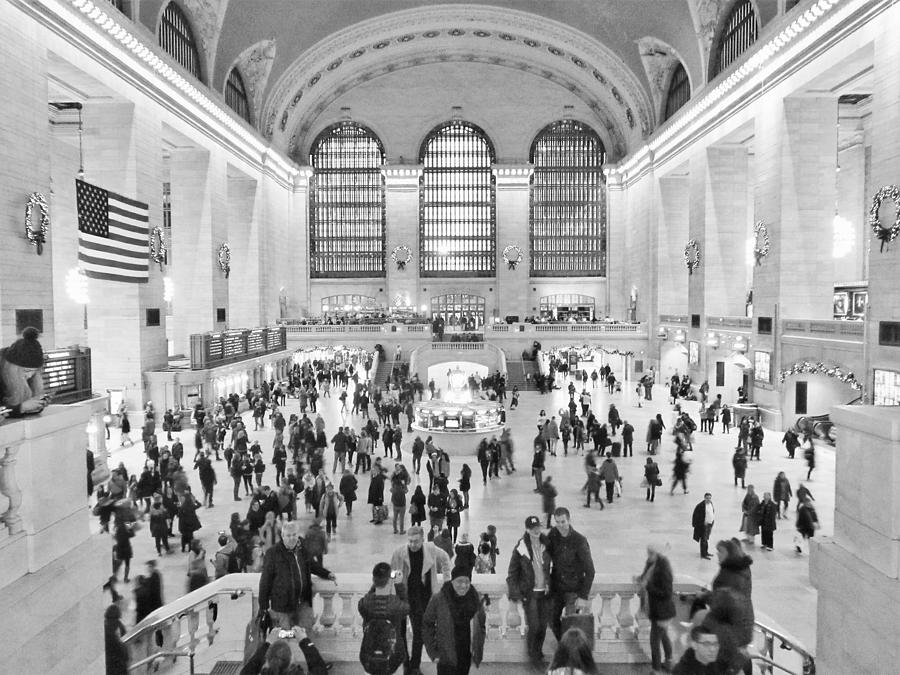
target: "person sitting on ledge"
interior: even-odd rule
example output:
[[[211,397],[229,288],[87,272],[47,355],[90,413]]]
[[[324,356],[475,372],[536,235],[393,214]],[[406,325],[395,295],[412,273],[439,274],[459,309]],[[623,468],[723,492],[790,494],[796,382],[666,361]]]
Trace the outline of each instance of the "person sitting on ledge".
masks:
[[[0,403],[12,410],[11,415],[17,417],[27,414],[41,413],[48,403],[48,398],[44,395],[42,375],[44,356],[42,347],[38,340],[39,332],[35,327],[28,327],[23,330],[22,336],[8,348],[0,361]]]

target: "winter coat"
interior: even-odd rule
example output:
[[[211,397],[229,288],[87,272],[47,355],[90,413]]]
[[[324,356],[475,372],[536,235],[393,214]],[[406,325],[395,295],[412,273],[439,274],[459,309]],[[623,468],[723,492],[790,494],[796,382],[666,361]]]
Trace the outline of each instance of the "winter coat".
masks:
[[[433,594],[437,594],[441,588],[437,575],[441,574],[442,578],[448,578],[451,572],[450,558],[447,553],[431,542],[423,542],[422,584],[426,584],[430,575],[430,587]],[[400,571],[404,580],[409,578],[410,568],[409,550],[408,546],[403,546],[392,553],[391,566],[393,570]]]
[[[611,458],[607,458],[601,465],[599,471],[599,475],[604,482],[611,483],[617,481],[619,478],[619,474],[617,466]]]
[[[341,479],[339,485],[339,491],[343,497],[346,503],[351,503],[357,500],[356,492],[358,484],[356,477],[352,474],[344,474]]]
[[[648,560],[640,578],[640,582],[646,595],[642,600],[645,605],[648,618],[652,621],[663,621],[673,618],[676,614],[673,589],[673,574],[670,562],[665,556],[657,555],[656,559],[652,561]]]
[[[381,506],[384,502],[384,485],[385,479],[383,473],[379,473],[372,477],[368,491],[368,503],[375,506]]]
[[[509,565],[506,581],[510,601],[521,601],[529,598],[533,593],[535,586],[535,575],[533,566],[534,554],[531,536],[527,533],[519,540],[514,548]],[[541,566],[543,570],[545,585],[549,585],[551,576],[551,560],[548,545],[549,541],[546,535],[541,534],[540,540],[544,547],[541,559]]]
[[[311,573],[326,579],[332,574],[306,552],[304,539],[299,537],[297,546],[292,550],[288,550],[282,542],[267,551],[264,556],[259,588],[259,608],[282,612],[295,612],[299,603],[311,606],[312,598]]]
[[[758,495],[749,493],[742,499],[742,531],[749,536],[756,536],[759,532],[759,528],[757,520],[757,513],[760,502]]]
[[[757,509],[757,525],[764,531],[775,531],[777,527],[778,504],[772,500],[767,501],[763,500],[759,505]]]
[[[551,592],[575,592],[581,598],[586,600],[589,596],[595,573],[594,565],[591,554],[590,546],[585,536],[570,528],[569,535],[564,538],[555,526],[548,534],[548,547],[552,564],[550,584]]]
[[[735,477],[740,478],[744,478],[746,473],[747,463],[747,457],[745,453],[741,452],[736,452],[732,459],[732,463]]]
[[[485,633],[485,613],[478,592],[472,585],[460,604],[452,596],[456,594],[449,580],[430,601],[424,615],[422,631],[423,643],[430,658],[434,660],[439,658],[441,664],[453,666],[457,664],[455,625],[453,611],[461,611],[470,622],[470,646],[472,657],[472,663],[478,666],[482,662]]]
[[[196,513],[196,503],[190,496],[181,503],[178,510],[179,530],[182,534],[192,534],[203,527]]]
[[[168,513],[162,502],[152,504],[149,511],[149,527],[151,536],[165,538],[168,532],[168,522],[167,524]]]

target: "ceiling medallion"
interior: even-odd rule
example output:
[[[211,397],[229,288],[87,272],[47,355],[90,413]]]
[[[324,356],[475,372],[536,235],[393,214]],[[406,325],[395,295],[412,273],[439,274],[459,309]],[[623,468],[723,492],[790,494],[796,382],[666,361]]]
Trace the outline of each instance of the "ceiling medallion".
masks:
[[[464,35],[465,31],[461,29],[456,28],[449,31],[448,30],[448,34],[455,37]]]
[[[310,88],[314,86],[321,78],[321,73],[316,73],[316,74],[312,76],[308,82],[307,86]]]
[[[592,73],[596,80],[605,85],[606,84],[606,80],[605,78],[598,70],[594,69]]]
[[[557,56],[563,56],[563,51],[553,46],[548,46],[548,51],[552,54],[553,54]]]
[[[381,41],[373,45],[373,49],[379,50],[385,48],[390,45],[389,41]]]
[[[529,38],[525,38],[527,39],[523,39],[524,44],[528,46],[533,48],[540,47],[541,43]]]
[[[481,30],[475,30],[473,34],[478,37],[482,38],[491,36],[491,34],[492,33]]]
[[[407,34],[398,38],[398,42],[404,43],[409,42],[415,39],[415,35],[411,34]]]
[[[432,31],[423,32],[422,36],[426,38],[432,38],[436,37],[440,34],[439,31],[430,30]]]
[[[357,58],[365,54],[366,49],[357,49],[349,55],[351,59],[352,58]]]
[[[342,63],[342,59],[337,59],[328,65],[327,68],[328,71],[332,71],[339,67]]]
[[[514,41],[516,40],[515,36],[511,35],[507,33],[500,33],[498,37],[503,40],[508,41]]]
[[[577,66],[581,68],[586,68],[587,64],[582,60],[576,56],[572,56],[571,61]]]

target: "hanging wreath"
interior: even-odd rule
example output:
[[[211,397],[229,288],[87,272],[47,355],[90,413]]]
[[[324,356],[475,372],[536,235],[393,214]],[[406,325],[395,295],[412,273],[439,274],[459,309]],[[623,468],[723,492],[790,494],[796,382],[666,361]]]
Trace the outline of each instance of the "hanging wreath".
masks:
[[[41,255],[43,251],[43,245],[47,240],[47,236],[50,224],[48,204],[44,195],[38,192],[32,192],[29,197],[25,209],[25,232],[30,244],[36,247],[37,254]],[[38,231],[33,228],[33,213],[36,206],[40,209],[40,225]]]
[[[391,254],[392,260],[396,263],[398,271],[403,271],[406,269],[406,265],[412,260],[412,252],[409,246],[403,245],[399,245],[394,248]]]
[[[753,252],[757,267],[761,264],[762,259],[767,256],[770,250],[770,241],[767,226],[761,220],[754,225],[754,248]],[[762,240],[760,243],[760,237]]]
[[[690,275],[694,270],[700,266],[701,262],[701,253],[700,248],[695,239],[690,239],[686,245],[684,251],[684,259]]]
[[[518,245],[513,244],[505,247],[502,253],[503,258],[507,264],[509,270],[515,270],[517,266],[523,259],[523,253],[521,249]]]
[[[150,257],[153,262],[158,264],[161,272],[166,259],[167,255],[167,246],[163,229],[157,226],[153,228],[150,234],[149,246],[150,250]]]
[[[881,245],[880,250],[883,252],[885,245],[891,242],[900,235],[900,187],[894,185],[891,185],[880,188],[874,196],[872,205],[869,211],[869,223],[872,228],[876,238],[881,241]],[[885,198],[892,200],[896,207],[894,223],[889,227],[883,227],[879,215],[880,208]]]
[[[231,257],[230,248],[227,243],[222,243],[218,251],[218,263],[227,280],[229,278]]]

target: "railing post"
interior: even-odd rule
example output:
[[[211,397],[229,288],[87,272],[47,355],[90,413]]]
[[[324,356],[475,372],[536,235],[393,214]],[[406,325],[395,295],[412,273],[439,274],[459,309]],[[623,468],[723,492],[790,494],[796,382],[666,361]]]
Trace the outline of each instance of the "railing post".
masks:
[[[598,614],[599,623],[598,638],[603,639],[610,640],[615,638],[617,633],[617,627],[615,615],[613,614],[612,607],[613,592],[602,591],[599,595],[601,602],[601,608]]]
[[[635,594],[631,592],[624,591],[619,594],[620,602],[619,612],[616,616],[618,625],[617,632],[617,637],[622,640],[625,634],[629,637],[636,637],[637,624],[634,612],[632,610],[632,604]]]
[[[19,446],[10,446],[3,449],[3,454],[0,460],[0,493],[7,497],[9,504],[6,512],[0,518],[5,524],[10,535],[16,534],[23,531],[22,517],[19,513],[22,503],[22,492],[17,482],[15,468]]]

